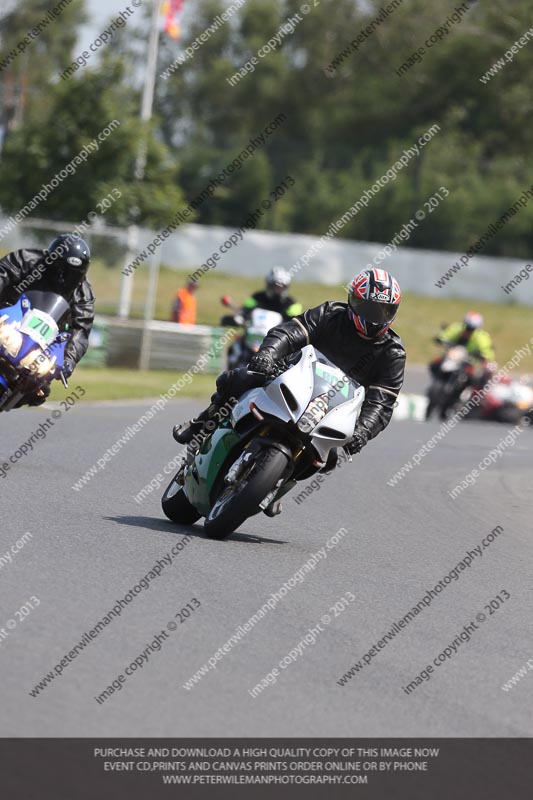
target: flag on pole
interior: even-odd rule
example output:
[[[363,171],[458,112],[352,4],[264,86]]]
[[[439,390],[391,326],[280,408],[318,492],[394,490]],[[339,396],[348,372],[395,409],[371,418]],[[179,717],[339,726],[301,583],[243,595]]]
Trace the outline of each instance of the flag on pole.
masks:
[[[176,40],[180,37],[181,33],[180,19],[184,2],[184,0],[165,0],[162,5],[162,12],[165,17],[165,23],[164,28],[166,32],[171,38]]]

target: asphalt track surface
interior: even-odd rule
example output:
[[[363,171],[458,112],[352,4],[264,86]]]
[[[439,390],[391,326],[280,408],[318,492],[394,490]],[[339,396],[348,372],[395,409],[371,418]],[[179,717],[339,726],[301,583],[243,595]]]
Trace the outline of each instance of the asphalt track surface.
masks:
[[[532,736],[530,702],[533,672],[507,693],[500,688],[533,654],[532,590],[533,431],[527,430],[478,481],[455,500],[446,493],[500,442],[506,426],[482,423],[461,423],[394,488],[386,482],[437,429],[437,423],[395,422],[352,463],[343,466],[300,505],[288,496],[281,518],[254,517],[225,543],[204,538],[201,523],[185,529],[164,519],[159,502],[164,485],[139,504],[132,499],[177,453],[170,432],[174,421],[189,417],[199,404],[178,399],[161,411],[79,492],[70,487],[151,405],[145,401],[119,405],[78,405],[57,419],[51,431],[2,478],[0,556],[28,530],[34,536],[0,572],[0,709],[0,736]],[[499,524],[505,531],[420,614],[343,687],[336,681],[472,549]],[[333,550],[189,691],[181,686],[342,526],[348,532]],[[178,556],[36,698],[28,693],[94,626],[186,534],[193,535]],[[511,596],[461,648],[408,697],[403,690],[503,589]],[[100,705],[95,700],[193,597],[202,603],[124,684]],[[347,591],[357,598],[324,628],[320,636],[255,699],[248,692],[289,653]],[[6,460],[52,411],[41,407],[2,414],[1,460]],[[41,602],[11,630],[5,625],[33,595]]]

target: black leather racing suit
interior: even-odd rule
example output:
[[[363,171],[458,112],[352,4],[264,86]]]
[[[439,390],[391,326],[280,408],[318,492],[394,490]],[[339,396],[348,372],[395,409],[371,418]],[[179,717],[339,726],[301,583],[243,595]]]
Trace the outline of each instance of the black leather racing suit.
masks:
[[[0,307],[16,303],[23,291],[36,290],[56,292],[64,297],[70,303],[70,313],[64,316],[60,323],[60,329],[65,329],[67,325],[71,335],[65,349],[65,363],[73,366],[78,363],[87,350],[89,337],[94,319],[94,295],[90,284],[86,278],[79,286],[71,288],[58,284],[56,279],[57,271],[52,264],[47,267],[44,263],[46,252],[42,250],[21,249],[10,253],[0,260]]]
[[[348,315],[348,306],[345,302],[329,301],[293,318],[270,330],[261,345],[260,352],[268,351],[276,362],[310,343],[348,375],[364,386],[366,393],[356,428],[368,440],[373,438],[389,424],[397,397],[403,383],[406,354],[400,337],[390,328],[383,336],[373,340],[365,340],[358,335],[354,325]],[[253,378],[247,383],[244,369],[221,374],[217,381],[217,392],[212,399],[216,407],[234,395],[238,396],[255,382]]]

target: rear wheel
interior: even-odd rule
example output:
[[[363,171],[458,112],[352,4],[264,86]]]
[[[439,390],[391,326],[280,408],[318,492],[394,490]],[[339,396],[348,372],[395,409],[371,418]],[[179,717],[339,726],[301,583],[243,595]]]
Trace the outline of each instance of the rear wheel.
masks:
[[[190,502],[186,496],[182,485],[179,484],[176,476],[167,488],[162,498],[162,508],[166,516],[174,522],[184,524],[194,524],[201,516]]]
[[[273,447],[265,447],[253,460],[236,482],[228,485],[223,484],[216,500],[204,524],[205,533],[212,538],[224,539],[234,531],[249,517],[260,511],[259,505],[263,500],[274,488],[286,469],[288,462],[288,458],[285,454]]]

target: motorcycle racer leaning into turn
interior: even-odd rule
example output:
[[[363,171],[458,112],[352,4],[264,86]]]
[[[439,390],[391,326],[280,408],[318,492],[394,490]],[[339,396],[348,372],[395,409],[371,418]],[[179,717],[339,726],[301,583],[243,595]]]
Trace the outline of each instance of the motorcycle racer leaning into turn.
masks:
[[[94,294],[86,276],[91,256],[87,243],[78,234],[61,234],[53,240],[47,249],[21,249],[12,252],[0,259],[0,307],[15,304],[22,293],[28,290],[37,290],[51,292],[61,295],[70,304],[70,312],[61,322],[61,328],[69,330],[70,337],[65,350],[65,360],[62,372],[65,379],[69,378],[75,367],[87,350],[89,337],[94,320]],[[45,385],[35,394],[24,398],[21,404],[34,405],[42,405],[50,393],[50,387]]]
[[[189,443],[204,431],[206,422],[210,420],[230,397],[238,397],[245,391],[264,382],[277,374],[280,361],[308,344],[312,344],[338,367],[366,389],[365,397],[352,439],[345,449],[351,455],[359,453],[363,447],[389,424],[398,394],[403,384],[406,355],[401,339],[391,328],[401,301],[400,287],[394,277],[384,270],[375,268],[362,271],[351,282],[348,293],[348,302],[328,301],[271,329],[265,338],[259,350],[251,359],[248,368],[235,369],[221,374],[216,381],[217,391],[213,394],[210,405],[185,427],[176,426],[173,437],[181,444]],[[324,468],[328,471],[335,465],[335,460]]]

